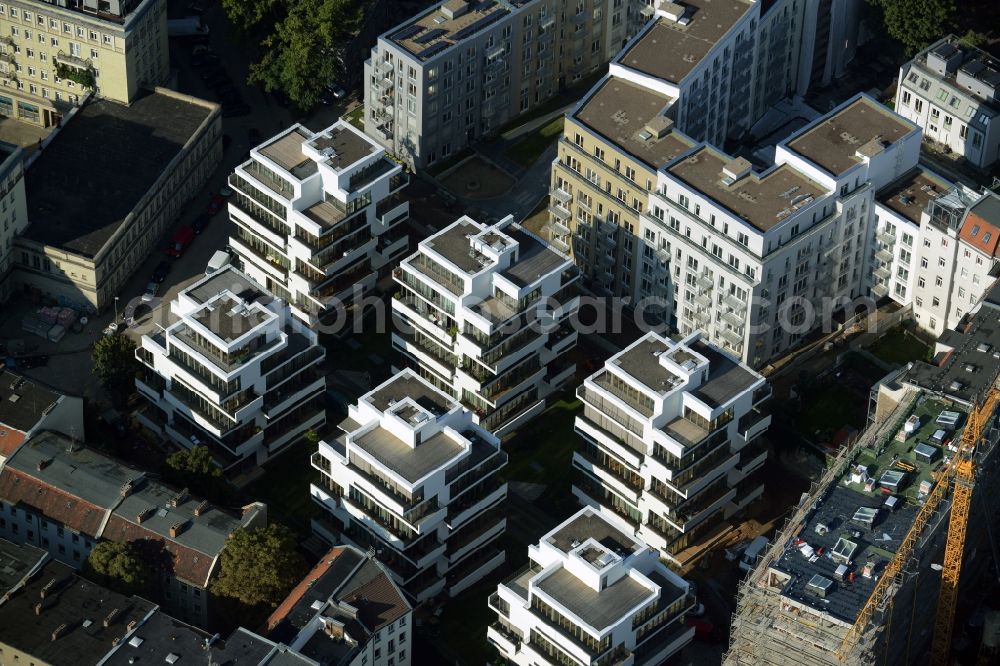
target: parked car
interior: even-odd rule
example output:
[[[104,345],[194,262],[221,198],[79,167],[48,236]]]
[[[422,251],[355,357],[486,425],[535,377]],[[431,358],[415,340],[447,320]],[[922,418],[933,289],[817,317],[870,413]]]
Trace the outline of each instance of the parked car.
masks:
[[[144,292],[141,298],[142,301],[147,303],[152,301],[157,295],[159,290],[160,284],[154,281],[152,281],[147,284]]]
[[[162,283],[167,276],[170,270],[170,263],[166,261],[161,261],[155,268],[151,276],[151,280],[158,283]]]
[[[211,217],[207,214],[202,213],[192,223],[191,227],[196,235],[200,234],[208,227]]]
[[[220,212],[225,205],[225,199],[220,195],[214,194],[211,198],[205,212],[206,215],[213,216]]]
[[[331,93],[333,97],[337,99],[341,99],[346,96],[346,92],[344,88],[337,84],[332,84],[327,86],[326,90]]]
[[[176,232],[166,250],[167,254],[172,257],[177,258],[181,257],[193,240],[195,235],[194,231],[191,226],[184,226]]]

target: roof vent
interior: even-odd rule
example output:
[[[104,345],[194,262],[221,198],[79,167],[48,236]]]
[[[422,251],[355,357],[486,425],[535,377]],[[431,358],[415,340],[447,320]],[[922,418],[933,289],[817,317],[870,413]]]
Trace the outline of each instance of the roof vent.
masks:
[[[831,591],[835,581],[817,574],[813,575],[806,587],[807,590],[819,597],[825,598]]]
[[[674,22],[681,22],[688,8],[677,2],[661,2],[659,8],[661,13]]]
[[[129,640],[128,644],[134,648],[138,648],[145,640],[138,636],[134,636]],[[130,631],[132,626],[134,623],[130,623]]]
[[[457,18],[467,13],[469,8],[469,3],[465,0],[449,0],[441,6],[441,12],[443,16],[450,20]]]
[[[169,664],[174,664],[180,659],[179,655],[174,653],[170,653],[165,657],[165,662]]]
[[[673,120],[664,116],[655,116],[645,124],[644,131],[649,133],[653,137],[660,139],[667,135],[671,130],[674,124]]]
[[[723,167],[723,172],[724,177],[731,179],[735,182],[749,174],[751,169],[751,164],[747,159],[740,157],[726,163]]]

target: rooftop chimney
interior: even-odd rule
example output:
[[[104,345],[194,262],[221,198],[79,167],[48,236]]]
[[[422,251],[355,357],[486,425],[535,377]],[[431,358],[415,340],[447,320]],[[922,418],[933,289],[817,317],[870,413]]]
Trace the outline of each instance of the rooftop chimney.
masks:
[[[37,471],[41,471],[51,464],[52,460],[51,458],[47,458],[38,461],[36,465]]]
[[[62,623],[52,632],[51,639],[52,641],[56,641],[60,636],[65,631],[67,627],[67,623]]]
[[[122,497],[127,497],[134,491],[136,483],[134,479],[130,479],[124,483],[120,489],[120,493]]]
[[[181,521],[176,523],[169,528],[169,535],[171,538],[175,538],[182,532],[185,525],[186,521]]]
[[[42,609],[42,605],[41,603],[37,603],[34,608],[35,614],[38,617],[41,613]]]
[[[137,620],[133,620],[128,623],[127,627],[127,631],[126,633],[133,631],[137,624]]]
[[[103,619],[103,625],[106,629],[112,624],[119,613],[119,609],[115,608]]]
[[[136,515],[136,522],[140,524],[151,517],[155,513],[155,509],[151,508],[147,508]]]
[[[49,591],[54,587],[57,579],[53,578],[41,588],[40,593],[40,598],[44,599]]]
[[[204,501],[200,502],[194,510],[194,515],[198,517],[202,516],[208,509],[208,504],[209,504],[207,500],[202,500]]]

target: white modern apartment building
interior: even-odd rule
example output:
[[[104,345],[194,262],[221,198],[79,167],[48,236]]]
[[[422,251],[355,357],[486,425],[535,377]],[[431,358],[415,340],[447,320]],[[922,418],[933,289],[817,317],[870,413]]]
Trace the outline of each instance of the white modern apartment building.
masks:
[[[973,309],[1000,273],[997,244],[1000,239],[1000,197],[987,190],[977,192],[961,185],[956,185],[921,167],[879,192],[877,205],[876,256],[878,264],[876,274],[882,282],[872,291],[875,296],[887,295],[901,304],[911,306],[917,327],[936,337],[948,330],[956,328],[963,317]]]
[[[317,334],[291,315],[288,305],[265,291],[235,268],[230,267],[205,277],[181,291],[170,305],[170,325],[156,333],[144,335],[135,354],[143,367],[135,386],[148,403],[139,420],[153,431],[185,447],[202,444],[209,447],[218,463],[230,473],[251,471],[310,430],[325,424],[324,394],[325,376],[319,367],[325,358],[325,349],[317,343]]]
[[[237,166],[229,181],[234,193],[229,203],[229,213],[237,228],[229,243],[242,260],[242,269],[256,282],[289,304],[294,315],[310,323],[338,316],[338,306],[346,306],[374,286],[378,276],[407,248],[408,238],[401,226],[409,211],[408,203],[399,192],[409,181],[401,166],[386,157],[385,150],[343,119],[322,131],[312,132],[299,123],[251,150],[249,161]]]
[[[707,342],[698,331],[675,341],[651,332],[606,361],[604,367],[586,379],[576,393],[585,407],[574,423],[582,442],[572,461],[578,477],[572,490],[580,501],[629,522],[637,537],[657,550],[669,563],[683,568],[700,557],[716,535],[727,528],[725,522],[762,494],[764,486],[754,473],[763,465],[768,453],[759,438],[768,429],[772,417],[761,407],[772,393],[763,376]]]
[[[710,340],[757,368],[794,346],[855,299],[866,296],[882,270],[873,264],[875,193],[917,165],[921,130],[864,95],[859,95],[788,137],[776,147],[775,163],[758,173],[746,158],[734,158],[704,143],[671,161],[657,173],[657,189],[649,195],[649,210],[641,216],[638,234],[649,249],[644,251],[647,261],[669,261],[674,318],[681,335],[701,329]],[[657,296],[658,284],[640,293],[640,298]]]
[[[529,566],[498,587],[497,592],[489,597],[489,607],[498,615],[487,631],[487,638],[505,660],[518,666],[605,665],[653,666],[664,663],[692,640],[695,628],[684,625],[685,613],[696,603],[689,584],[666,567],[659,559],[657,551],[633,536],[633,530],[623,522],[585,507],[529,547]]]
[[[484,136],[490,135],[512,119],[543,104],[564,87],[571,85],[603,66],[626,42],[652,11],[647,0],[445,0],[381,35],[365,64],[365,131],[413,167],[422,168],[453,155]]]
[[[411,370],[403,370],[352,404],[336,438],[321,441],[311,463],[321,474],[320,482],[311,485],[312,498],[324,509],[324,516],[313,521],[315,533],[333,544],[345,539],[364,549],[372,549],[410,598],[420,603],[438,594],[456,595],[503,562],[506,554],[495,543],[507,527],[503,506],[508,488],[498,474],[508,461],[496,437],[474,423],[472,414],[451,397],[426,382]]]
[[[965,158],[967,162],[981,169],[989,168],[1000,157],[1000,103],[997,98],[1000,85],[1000,62],[982,50],[962,44],[956,36],[950,35],[924,49],[901,67],[896,96],[896,112],[923,127],[925,138]]]
[[[12,294],[14,287],[11,277],[15,263],[15,257],[13,249],[14,237],[22,233],[27,226],[27,209],[24,180],[23,149],[16,145],[0,142],[0,304],[4,303]]]
[[[421,376],[463,403],[485,429],[500,435],[543,411],[546,397],[572,377],[576,366],[565,354],[576,345],[577,332],[568,321],[580,306],[576,283],[579,275],[571,259],[521,227],[509,216],[492,225],[479,223],[466,216],[419,243],[416,253],[405,259],[393,273],[400,290],[391,303],[397,326],[391,339],[406,365],[415,368]]]

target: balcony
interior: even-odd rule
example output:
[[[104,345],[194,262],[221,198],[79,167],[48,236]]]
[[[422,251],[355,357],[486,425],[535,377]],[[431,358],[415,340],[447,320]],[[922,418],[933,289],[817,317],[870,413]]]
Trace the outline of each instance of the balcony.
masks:
[[[735,312],[731,311],[726,311],[721,316],[722,320],[734,327],[738,328],[744,326],[745,324],[744,318]]]
[[[565,221],[571,217],[571,212],[563,205],[559,203],[549,204],[548,210],[556,219]]]
[[[896,241],[896,235],[885,231],[881,231],[876,234],[876,240],[885,245],[890,247],[894,245]]]
[[[879,267],[873,271],[873,276],[882,280],[888,280],[891,276],[890,271],[885,267]]]
[[[874,253],[875,259],[881,262],[885,263],[889,263],[893,260],[893,256],[892,252],[887,249],[881,249]]]
[[[572,195],[568,192],[560,188],[556,188],[551,191],[551,197],[556,201],[561,204],[565,204],[569,203],[572,199]]]
[[[730,293],[725,295],[722,300],[723,304],[732,308],[739,313],[745,313],[747,306],[745,302]]]

